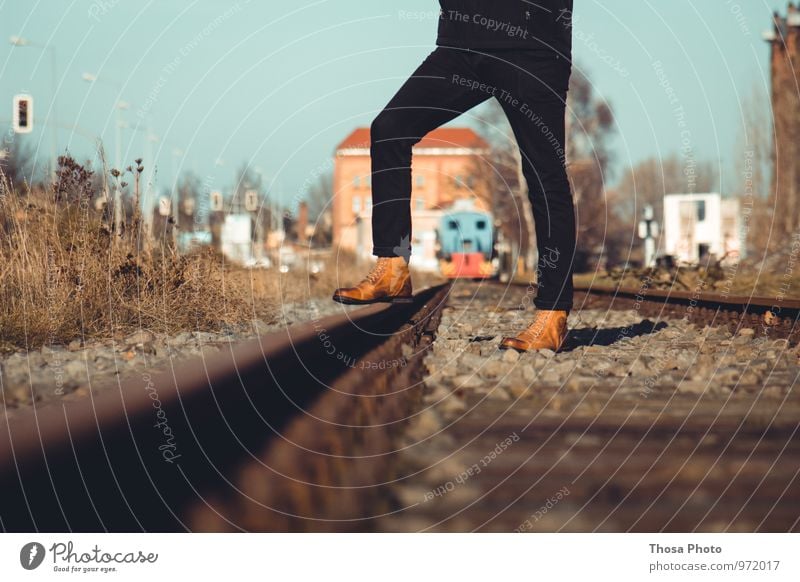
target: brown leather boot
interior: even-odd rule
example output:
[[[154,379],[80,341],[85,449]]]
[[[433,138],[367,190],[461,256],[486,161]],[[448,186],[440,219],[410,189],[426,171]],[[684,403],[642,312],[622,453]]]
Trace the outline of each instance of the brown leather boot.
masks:
[[[412,303],[412,285],[408,265],[403,257],[379,257],[376,264],[367,276],[356,287],[335,289],[333,300],[344,304],[369,304],[378,302],[401,303]]]
[[[558,351],[561,347],[566,337],[568,311],[552,310],[537,310],[532,323],[515,337],[504,337],[500,345],[500,349],[514,349],[521,352],[527,351],[547,349]]]

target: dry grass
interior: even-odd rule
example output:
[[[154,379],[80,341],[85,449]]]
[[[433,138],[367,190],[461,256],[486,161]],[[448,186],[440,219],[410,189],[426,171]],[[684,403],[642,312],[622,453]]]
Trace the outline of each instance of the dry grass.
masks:
[[[290,273],[280,274],[277,269],[250,270],[232,266],[210,249],[182,256],[168,243],[142,239],[142,217],[136,212],[119,229],[111,220],[109,211],[96,211],[91,203],[97,195],[90,171],[66,157],[61,159],[59,178],[54,186],[41,190],[15,190],[0,173],[0,351],[31,349],[83,339],[119,338],[141,329],[172,335],[184,331],[215,331],[248,326],[254,318],[271,321],[280,313],[282,305],[330,297],[334,288],[357,283],[370,268],[369,264],[359,264],[351,254],[339,253],[323,261],[321,273],[310,273],[305,258]],[[414,279],[416,289],[442,281],[438,277],[415,272]]]
[[[263,270],[232,269],[227,275],[231,286],[241,290],[245,294],[247,303],[253,307],[253,315],[265,320],[270,320],[280,313],[282,305],[289,303],[304,303],[313,299],[329,299],[337,287],[356,285],[365,276],[371,267],[371,263],[359,262],[353,254],[340,251],[322,260],[322,270],[318,273],[311,273],[306,260],[302,259],[294,269],[284,274],[279,274],[275,269]],[[415,290],[444,282],[443,278],[434,274],[411,270]]]
[[[0,346],[6,349],[32,349],[43,345],[65,343],[75,339],[111,337],[141,329],[170,333],[183,330],[212,330],[245,320],[249,311],[241,291],[226,285],[221,260],[209,253],[181,257],[168,245],[140,245],[140,218],[136,215],[124,231],[109,223],[108,218],[89,206],[93,193],[87,189],[88,181],[74,172],[75,184],[62,183],[52,189],[20,193],[12,189],[7,179],[0,177]]]
[[[279,313],[282,305],[289,303],[302,303],[312,299],[317,299],[331,296],[334,288],[333,273],[338,269],[352,277],[357,277],[357,266],[350,256],[337,264],[331,259],[325,259],[323,272],[310,274],[304,263],[285,274],[278,273],[277,269],[232,269],[227,273],[230,285],[244,291],[248,303],[253,307],[253,314],[262,319],[269,320]]]

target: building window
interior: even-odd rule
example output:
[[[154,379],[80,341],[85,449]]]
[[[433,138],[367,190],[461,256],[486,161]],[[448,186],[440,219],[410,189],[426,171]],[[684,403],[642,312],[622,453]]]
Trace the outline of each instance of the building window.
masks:
[[[425,199],[421,197],[417,197],[415,202],[416,208],[416,210],[424,210],[425,208]]]
[[[701,201],[697,201],[696,216],[697,222],[704,222],[706,218],[706,204],[704,200],[699,200]]]
[[[365,176],[365,183],[367,188],[370,189],[371,189],[371,174],[367,174],[369,175]]]
[[[365,199],[365,208],[367,211],[371,211],[372,207],[372,197],[370,196],[366,196]]]
[[[456,188],[462,188],[464,185],[463,177],[460,175],[456,175],[454,178],[454,183]]]
[[[354,176],[353,181],[353,188],[355,189],[359,189],[360,187],[361,181],[360,176]]]
[[[474,176],[471,175],[467,177],[467,186],[470,188],[468,189],[473,189],[475,185],[475,180]]]
[[[424,175],[417,175],[416,178],[416,187],[419,188],[424,188],[425,183],[425,179]]]
[[[352,209],[355,214],[358,214],[361,210],[361,198],[358,196],[354,196],[352,199]]]
[[[479,230],[485,230],[486,228],[486,221],[482,220],[480,220],[476,222],[476,228]]]

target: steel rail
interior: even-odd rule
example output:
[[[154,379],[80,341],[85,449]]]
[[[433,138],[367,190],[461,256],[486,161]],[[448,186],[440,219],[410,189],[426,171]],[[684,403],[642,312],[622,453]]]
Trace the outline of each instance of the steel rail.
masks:
[[[704,306],[710,306],[762,314],[771,311],[776,314],[785,312],[796,315],[800,308],[800,300],[774,297],[756,296],[732,295],[702,291],[694,292],[652,288],[643,284],[642,288],[638,289],[627,287],[616,287],[592,285],[580,285],[575,287],[575,291],[590,293],[597,295],[654,301],[665,301],[682,304],[694,303]]]
[[[190,513],[209,499],[235,489],[234,478],[247,463],[261,463],[270,442],[284,439],[283,430],[305,414],[336,384],[337,378],[358,372],[352,364],[389,340],[402,329],[418,330],[417,335],[431,332],[418,313],[438,309],[450,287],[445,285],[417,292],[413,304],[396,306],[380,304],[298,325],[229,348],[220,353],[180,365],[172,372],[126,381],[84,399],[16,410],[14,416],[0,420],[0,529],[7,531],[179,531],[193,529]],[[378,369],[362,374],[361,385],[386,372]]]
[[[787,298],[775,297],[731,295],[702,291],[692,292],[651,288],[644,284],[639,289],[590,285],[576,286],[576,304],[585,307],[610,303],[616,309],[634,309],[646,316],[683,318],[700,325],[715,325],[726,326],[733,330],[744,327],[762,330],[773,338],[785,338],[795,345],[800,339],[800,300]]]

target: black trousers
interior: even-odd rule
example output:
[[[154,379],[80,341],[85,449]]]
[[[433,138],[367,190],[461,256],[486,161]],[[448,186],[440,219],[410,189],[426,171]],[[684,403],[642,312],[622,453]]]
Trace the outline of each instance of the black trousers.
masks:
[[[483,51],[438,47],[424,61],[372,123],[371,129],[373,254],[380,256],[410,256],[411,212],[410,208],[412,147],[431,131],[490,98],[497,99],[509,121],[520,150],[534,217],[539,258],[538,273],[539,289],[534,304],[542,310],[569,310],[572,306],[572,266],[575,250],[575,220],[572,196],[565,168],[565,104],[572,64],[562,56],[537,51],[515,50],[491,50]]]

